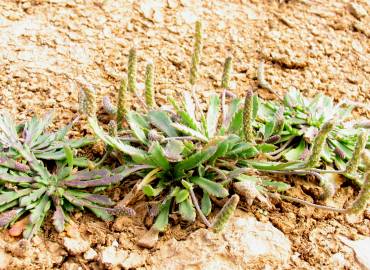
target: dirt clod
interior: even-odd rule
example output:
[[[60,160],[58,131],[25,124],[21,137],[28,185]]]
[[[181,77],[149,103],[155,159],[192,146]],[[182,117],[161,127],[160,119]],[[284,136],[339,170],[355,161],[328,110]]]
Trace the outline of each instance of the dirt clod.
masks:
[[[89,242],[80,238],[74,238],[64,237],[63,240],[63,244],[64,246],[71,255],[78,255],[83,253],[87,251],[90,247],[90,246]]]

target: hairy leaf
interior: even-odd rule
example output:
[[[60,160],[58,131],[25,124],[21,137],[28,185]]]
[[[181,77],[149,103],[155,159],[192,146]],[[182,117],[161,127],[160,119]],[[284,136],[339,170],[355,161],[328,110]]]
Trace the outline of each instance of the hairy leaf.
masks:
[[[208,138],[198,131],[184,125],[177,123],[173,123],[172,126],[179,131],[185,134],[193,137],[199,140],[204,142],[208,142]]]
[[[211,147],[205,150],[201,151],[200,151],[192,155],[180,162],[175,165],[175,177],[180,177],[185,173],[183,172],[194,168],[200,165],[204,162],[211,158],[214,153],[216,152],[217,148],[218,147]]]
[[[189,196],[189,191],[187,189],[183,189],[179,191],[176,195],[175,199],[176,203],[180,203],[187,199]]]
[[[36,190],[35,190],[28,195],[25,196],[19,199],[19,206],[26,206],[33,202],[37,200],[47,191],[47,187],[42,187]]]
[[[4,193],[0,194],[0,206],[4,205],[5,204],[13,201],[32,192],[32,189],[21,189],[23,190],[14,191],[2,192]]]
[[[212,95],[210,99],[209,110],[208,108],[207,117],[207,121],[206,119],[207,125],[207,132],[208,138],[213,138],[216,133],[218,122],[220,107],[220,100],[218,96],[216,95]]]
[[[137,113],[132,111],[129,111],[127,114],[126,118],[129,125],[135,136],[139,141],[145,145],[148,143],[145,132],[144,131],[139,121],[140,121]]]
[[[195,221],[196,215],[195,209],[193,204],[190,198],[189,197],[183,201],[179,204],[179,212],[181,216],[182,219],[186,221],[193,222]]]
[[[160,208],[159,214],[156,219],[154,225],[153,223],[153,227],[162,232],[165,231],[166,228],[168,224],[168,218],[171,204],[172,198],[167,198],[162,204]]]
[[[151,149],[149,157],[152,162],[158,167],[162,168],[165,171],[169,170],[170,168],[169,162],[166,157],[163,149],[158,142],[154,142],[152,146],[151,145]]]
[[[205,190],[203,193],[203,195],[201,201],[201,207],[202,213],[206,216],[207,216],[211,213],[212,209],[212,204],[209,195]]]
[[[200,187],[209,194],[214,196],[223,198],[227,196],[229,194],[227,190],[220,184],[207,179],[202,177],[192,177],[191,179],[191,183],[192,182]]]
[[[175,137],[178,135],[176,130],[172,125],[173,123],[167,114],[163,111],[150,111],[148,114],[149,119],[152,125],[153,125],[167,135],[171,137]]]

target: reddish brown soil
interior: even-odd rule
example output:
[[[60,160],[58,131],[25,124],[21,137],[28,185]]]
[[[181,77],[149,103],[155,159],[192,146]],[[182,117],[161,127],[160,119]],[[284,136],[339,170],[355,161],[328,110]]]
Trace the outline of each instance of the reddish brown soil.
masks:
[[[136,44],[139,57],[139,79],[141,83],[146,60],[153,58],[156,65],[156,87],[158,101],[163,103],[168,95],[177,95],[187,87],[192,41],[193,24],[198,17],[205,23],[205,41],[201,67],[201,80],[199,93],[204,101],[219,84],[224,60],[229,54],[234,56],[234,92],[242,95],[245,88],[252,85],[259,95],[265,98],[274,98],[267,91],[257,88],[256,73],[258,62],[264,59],[267,79],[278,93],[285,93],[291,86],[300,89],[305,95],[312,96],[320,92],[331,95],[336,101],[346,99],[368,104],[370,100],[370,49],[369,45],[370,3],[366,1],[357,1],[368,13],[362,17],[350,12],[349,1],[320,1],[302,0],[280,1],[215,1],[169,0],[155,6],[153,12],[146,13],[147,4],[134,1],[42,0],[16,1],[6,0],[0,2],[0,108],[6,108],[12,111],[18,120],[53,109],[57,111],[55,125],[60,126],[72,119],[78,108],[77,98],[78,90],[72,79],[83,76],[96,87],[100,100],[103,95],[115,96],[120,81],[125,75],[129,48]],[[267,211],[263,205],[256,204],[244,209],[262,221],[270,221],[292,241],[293,252],[288,269],[361,269],[351,249],[340,242],[337,236],[342,235],[352,239],[370,235],[370,212],[366,212],[362,223],[348,225],[343,216],[283,202],[276,204],[275,209]],[[63,237],[71,232],[56,234],[49,219],[42,231],[30,244],[19,243],[5,232],[0,232],[0,247],[14,258],[10,269],[104,269],[99,259],[89,263],[80,255],[70,256],[62,245]],[[92,243],[92,248],[98,251],[116,241],[122,249],[133,251],[146,258],[153,252],[138,248],[135,243],[145,230],[146,205],[142,201],[134,206],[139,214],[135,219],[120,218],[113,223],[105,223],[85,213],[79,213],[74,216],[75,230]],[[200,222],[189,226],[181,224],[174,218],[171,227],[159,241],[157,248],[167,239],[174,237],[179,240],[186,239],[187,235],[201,226]],[[334,199],[340,207],[349,203],[357,192],[348,186],[342,189]],[[303,183],[297,185],[292,192],[297,196],[310,199],[310,187]],[[70,136],[85,134],[84,125],[77,125]],[[369,119],[370,112],[358,108],[357,114]],[[115,199],[119,200],[124,194],[117,186]],[[338,264],[338,252],[345,258],[345,265]],[[143,268],[151,268],[144,261]]]

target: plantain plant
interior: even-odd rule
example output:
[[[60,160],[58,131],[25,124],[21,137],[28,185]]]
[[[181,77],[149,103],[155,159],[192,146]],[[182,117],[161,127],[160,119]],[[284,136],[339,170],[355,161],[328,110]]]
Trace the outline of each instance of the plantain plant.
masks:
[[[95,193],[93,188],[97,188],[110,185],[118,182],[133,170],[123,170],[117,175],[106,169],[82,169],[92,163],[85,158],[77,158],[73,156],[76,149],[94,141],[88,138],[74,139],[70,140],[65,138],[67,132],[71,125],[63,128],[56,132],[48,133],[46,128],[52,119],[52,114],[47,114],[42,120],[34,117],[28,122],[17,126],[7,111],[1,111],[0,116],[0,146],[1,150],[0,163],[0,227],[6,227],[13,226],[17,221],[25,225],[23,236],[30,239],[39,229],[50,210],[54,210],[52,218],[55,229],[59,232],[63,231],[65,224],[69,219],[69,215],[72,211],[85,208],[89,209],[97,216],[105,220],[112,220],[112,214],[128,213],[134,214],[133,210],[126,208],[112,208],[114,202],[104,195]]]

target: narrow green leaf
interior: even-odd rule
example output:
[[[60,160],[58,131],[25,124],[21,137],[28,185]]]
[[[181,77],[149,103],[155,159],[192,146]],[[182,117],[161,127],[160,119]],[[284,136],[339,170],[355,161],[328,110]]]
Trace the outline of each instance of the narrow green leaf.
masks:
[[[283,157],[288,161],[301,160],[302,154],[304,153],[305,149],[305,142],[302,138],[301,140],[297,147],[293,148],[287,152],[283,154]]]
[[[188,197],[186,200],[182,201],[179,205],[179,212],[181,216],[182,219],[186,221],[193,222],[195,221],[196,215],[195,209],[193,204],[190,198]]]
[[[193,137],[199,140],[204,142],[208,142],[208,138],[201,133],[193,129],[181,124],[177,123],[173,123],[172,126],[173,127],[181,132],[185,134]]]
[[[132,111],[129,111],[127,114],[126,118],[128,123],[136,138],[141,142],[146,145],[147,145],[148,141],[147,140],[146,135],[139,121],[139,117],[137,113]]]
[[[168,218],[171,204],[172,198],[167,198],[162,204],[160,208],[159,214],[156,219],[154,224],[153,227],[162,232],[165,231],[168,224]]]
[[[114,219],[114,217],[105,210],[103,209],[94,208],[90,208],[88,209],[96,215],[94,216],[96,216],[101,219],[105,221],[113,221]]]
[[[170,137],[174,137],[178,136],[176,129],[172,126],[173,123],[165,111],[150,111],[148,114],[149,119],[152,125],[153,125]]]
[[[227,190],[220,184],[207,179],[202,177],[193,177],[189,180],[195,184],[196,184],[209,194],[214,196],[223,198],[227,196],[229,194]]]
[[[146,158],[146,152],[138,148],[133,147],[129,145],[125,144],[114,138],[105,133],[102,128],[98,125],[98,123],[96,119],[89,117],[88,121],[95,134],[105,143],[109,145],[115,149],[117,149],[126,154],[131,156],[135,161],[141,162],[145,160]]]
[[[201,200],[201,209],[204,215],[207,216],[211,213],[212,209],[212,204],[209,195],[205,190],[203,193],[203,196]]]
[[[50,203],[49,200],[49,196],[46,194],[45,194],[34,209],[31,210],[30,221],[30,223],[35,224],[41,217],[45,215],[44,211],[48,203]]]
[[[183,189],[181,190],[177,193],[175,198],[176,202],[176,203],[180,203],[187,199],[189,196],[189,191],[187,189]]]
[[[151,161],[155,164],[155,166],[162,168],[165,172],[166,171],[170,169],[170,165],[169,162],[166,157],[163,149],[158,142],[154,142],[152,146],[151,145],[151,149],[149,157]]]
[[[20,189],[22,190],[14,191],[4,192],[1,194],[0,195],[0,206],[1,206],[19,198],[26,195],[30,194],[32,191],[32,189]]]
[[[218,122],[220,110],[220,100],[218,96],[219,95],[212,95],[210,99],[209,110],[208,108],[207,117],[207,121],[206,119],[207,125],[207,130],[208,138],[213,138],[216,133]]]
[[[73,166],[74,160],[73,162],[74,158],[72,149],[68,146],[64,146],[64,151],[66,158],[66,162],[67,160],[68,167],[72,168]]]
[[[264,153],[268,153],[273,151],[277,149],[277,146],[273,145],[274,144],[262,143],[264,144],[260,144],[255,147],[261,152]]]
[[[149,197],[153,197],[158,196],[163,189],[163,187],[153,188],[151,185],[147,184],[149,185],[144,185],[142,189],[142,190],[145,195]]]
[[[181,155],[183,151],[185,146],[184,145],[181,141],[175,140],[170,140],[166,145],[164,151],[166,158],[167,158],[171,161],[178,161],[182,159],[182,155]]]
[[[47,187],[42,187],[38,189],[33,191],[33,192],[28,195],[23,197],[19,199],[19,206],[24,207],[22,206],[26,206],[33,202],[37,200],[47,191]]]
[[[228,132],[231,133],[233,133],[239,135],[241,132],[243,125],[243,109],[240,109],[239,111],[235,113],[232,119],[228,128]]]
[[[178,178],[182,176],[183,176],[185,170],[186,171],[192,169],[200,165],[204,162],[208,160],[216,151],[217,147],[214,146],[202,151],[200,151],[190,156],[186,159],[176,164],[175,169],[175,177]]]

